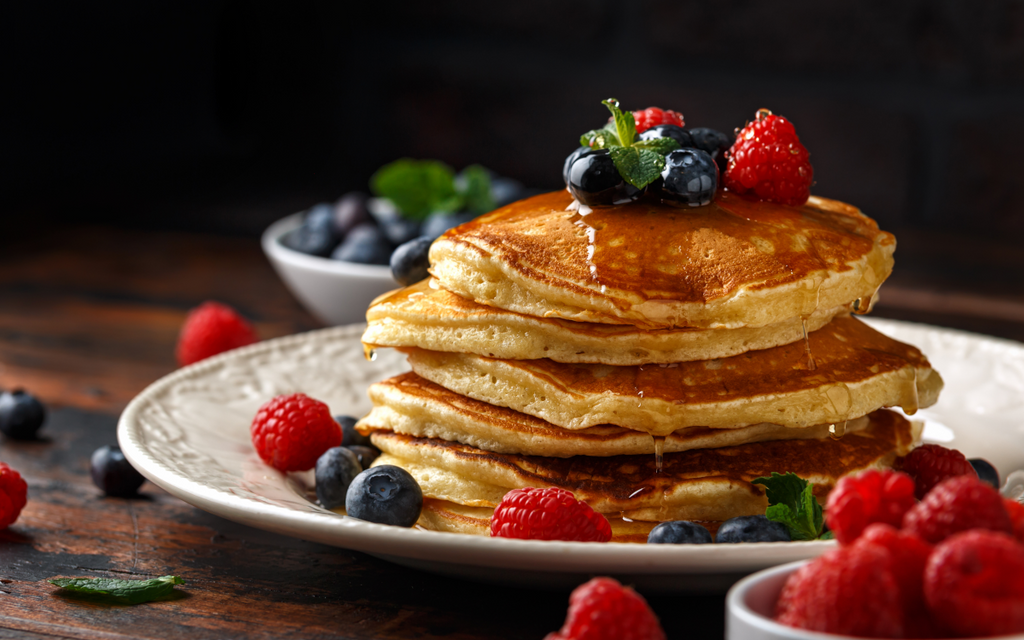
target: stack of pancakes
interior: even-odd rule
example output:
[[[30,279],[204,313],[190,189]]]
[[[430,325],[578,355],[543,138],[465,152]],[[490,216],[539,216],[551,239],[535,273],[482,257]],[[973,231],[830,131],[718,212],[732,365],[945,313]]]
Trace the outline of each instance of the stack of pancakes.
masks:
[[[845,473],[889,464],[916,444],[920,428],[885,407],[900,406],[909,414],[936,401],[943,382],[918,350],[880,334],[850,315],[867,311],[879,286],[891,272],[895,240],[853,206],[813,196],[802,208],[749,201],[724,191],[708,206],[683,210],[648,201],[591,210],[560,191],[517,202],[447,232],[430,247],[431,279],[377,298],[367,312],[366,348],[395,347],[407,353],[412,371],[371,386],[373,410],[356,425],[384,452],[376,463],[402,466],[416,478],[427,497],[419,524],[425,528],[487,535],[491,511],[512,488],[557,486],[569,490],[611,520],[614,541],[642,541],[657,522],[695,520],[712,530],[731,517],[764,513],[767,503],[762,487],[750,481],[773,472],[793,472],[813,483],[820,500]]]

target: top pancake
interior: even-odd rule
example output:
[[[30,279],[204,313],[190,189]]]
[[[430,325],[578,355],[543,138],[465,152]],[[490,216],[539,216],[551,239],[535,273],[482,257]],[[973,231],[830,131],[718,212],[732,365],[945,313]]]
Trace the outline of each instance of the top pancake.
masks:
[[[764,326],[860,301],[863,310],[892,269],[893,235],[880,231],[875,222],[850,205],[813,196],[802,208],[752,201],[721,191],[708,207],[679,209],[648,200],[588,212],[567,210],[574,202],[570,194],[556,191],[517,202],[448,231],[430,249],[431,270],[441,287],[481,303],[532,316],[611,324],[631,324],[647,329],[671,327],[728,328]]]

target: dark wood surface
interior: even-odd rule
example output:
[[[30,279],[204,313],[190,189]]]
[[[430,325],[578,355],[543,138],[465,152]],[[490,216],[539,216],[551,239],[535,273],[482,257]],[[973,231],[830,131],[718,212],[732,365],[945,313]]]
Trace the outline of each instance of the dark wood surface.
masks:
[[[64,226],[44,233],[15,233],[0,240],[0,388],[25,388],[40,397],[51,411],[40,440],[26,443],[0,439],[0,459],[21,472],[29,484],[29,502],[17,523],[0,534],[0,638],[209,638],[242,637],[538,639],[562,625],[569,593],[483,586],[398,567],[361,554],[240,526],[187,505],[147,482],[137,499],[106,498],[88,479],[88,457],[97,447],[114,442],[117,416],[131,397],[155,379],[174,370],[173,345],[187,310],[208,298],[227,302],[253,320],[265,339],[319,327],[290,296],[263,258],[255,239]],[[972,241],[953,235],[917,234],[902,238],[897,271],[885,288],[875,314],[1024,339],[1024,253],[1008,241]],[[103,605],[62,596],[46,579],[54,577],[150,577],[177,574],[187,580],[178,599],[130,607]],[[722,637],[723,597],[648,597],[670,637]]]

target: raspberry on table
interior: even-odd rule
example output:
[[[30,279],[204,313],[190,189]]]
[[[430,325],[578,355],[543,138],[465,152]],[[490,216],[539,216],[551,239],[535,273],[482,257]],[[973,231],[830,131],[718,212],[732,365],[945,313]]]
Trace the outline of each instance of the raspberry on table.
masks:
[[[683,115],[678,112],[670,110],[663,110],[657,107],[650,107],[646,109],[632,112],[635,120],[637,134],[641,133],[657,125],[666,124],[675,125],[681,127],[685,126]]]
[[[658,620],[642,596],[611,578],[599,577],[591,580],[576,588],[570,596],[570,604],[566,620],[560,631],[548,634],[544,640],[665,640],[666,636]]]
[[[968,475],[977,477],[977,472],[963,454],[957,450],[946,448],[936,444],[925,444],[916,448],[896,463],[896,468],[912,477],[916,486],[915,497],[921,501],[929,491],[942,481],[951,477]]]
[[[870,523],[884,523],[899,528],[906,512],[915,504],[914,483],[909,476],[895,471],[870,469],[841,479],[829,495],[825,510],[826,523],[839,543],[845,545],[852,543]]]
[[[550,540],[608,542],[612,534],[610,524],[604,516],[595,512],[588,504],[577,500],[571,492],[558,488],[530,488],[509,490],[495,510],[490,522],[491,537]]]
[[[813,169],[809,160],[809,152],[800,142],[793,126],[785,117],[773,115],[768,109],[761,109],[753,122],[747,124],[739,133],[727,154],[728,164],[723,180],[724,186],[729,190],[739,194],[753,195],[760,199],[792,206],[800,206],[808,200],[813,179]]]
[[[1010,518],[1014,537],[1020,542],[1024,543],[1024,504],[1008,498],[1004,498],[1004,506]]]
[[[936,547],[926,566],[924,577],[924,593],[931,613],[941,622],[958,635],[972,637],[1014,634],[1024,632],[1024,545],[1001,533],[982,530],[973,530],[951,536]]]
[[[1013,526],[1004,504],[1004,500],[996,490],[976,476],[958,476],[943,481],[928,493],[923,500],[907,511],[903,521],[903,529],[920,537],[926,541],[935,544],[954,534],[971,529],[986,529],[1012,535]]]
[[[341,428],[332,416],[327,405],[300,393],[275,397],[259,408],[250,428],[253,445],[262,460],[282,472],[311,469],[316,463],[318,458],[326,451],[341,444],[342,436]]]
[[[890,567],[891,553],[879,544],[857,544],[830,551],[800,568],[787,579],[776,606],[776,620],[782,624],[815,631],[861,637],[901,637],[905,627],[905,617],[901,601],[899,584]]]
[[[252,344],[258,341],[258,337],[251,325],[229,306],[213,301],[208,301],[189,312],[181,331],[176,348],[176,358],[181,366],[188,365],[229,350]]]
[[[16,521],[27,501],[27,485],[18,472],[10,468],[7,464],[0,462],[0,529],[5,529]]]

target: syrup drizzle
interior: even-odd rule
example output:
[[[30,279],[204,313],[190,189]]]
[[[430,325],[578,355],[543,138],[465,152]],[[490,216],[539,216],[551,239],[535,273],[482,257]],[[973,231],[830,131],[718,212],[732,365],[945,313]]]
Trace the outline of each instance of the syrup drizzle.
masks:
[[[834,440],[840,440],[845,435],[848,423],[849,421],[845,420],[840,423],[830,424],[829,427],[830,438]]]
[[[812,352],[807,329],[807,318],[801,318],[802,330],[803,337],[807,358],[807,370],[816,370],[817,366],[814,358]]]
[[[661,473],[663,469],[664,453],[664,445],[666,438],[665,436],[652,436],[654,445],[656,468],[656,473]]]
[[[363,346],[364,354],[364,358],[368,361],[375,361],[377,357],[377,354],[374,348],[364,343]]]

